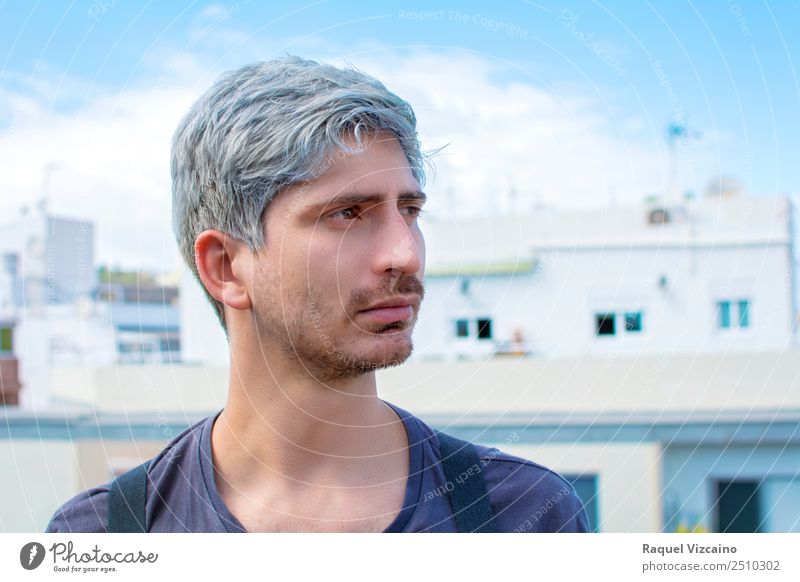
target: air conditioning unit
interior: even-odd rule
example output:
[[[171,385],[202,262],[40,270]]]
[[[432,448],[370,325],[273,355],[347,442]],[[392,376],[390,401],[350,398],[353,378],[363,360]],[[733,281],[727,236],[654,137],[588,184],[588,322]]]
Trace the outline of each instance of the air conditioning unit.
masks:
[[[649,224],[666,224],[671,222],[671,215],[670,211],[666,208],[657,208],[649,211],[648,213],[647,220]]]
[[[647,224],[660,225],[686,222],[688,219],[688,213],[686,208],[682,206],[674,206],[670,207],[664,207],[652,208],[647,213]]]

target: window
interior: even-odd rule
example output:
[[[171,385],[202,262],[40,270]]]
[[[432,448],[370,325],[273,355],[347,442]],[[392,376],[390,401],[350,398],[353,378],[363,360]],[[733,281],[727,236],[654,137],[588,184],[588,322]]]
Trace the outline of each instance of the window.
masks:
[[[762,480],[759,485],[760,499],[762,503],[763,514],[763,531],[778,533],[800,533],[800,522],[797,518],[797,507],[800,507],[800,477],[788,476],[774,476]]]
[[[722,329],[726,329],[730,328],[730,310],[731,306],[729,301],[721,301],[717,303],[718,319],[718,326]]]
[[[478,339],[492,339],[492,319],[477,319],[478,331]]]
[[[0,327],[0,353],[9,352],[9,353],[13,351],[13,337],[12,335],[13,331],[11,327],[7,326],[2,326],[4,327]]]
[[[755,533],[759,532],[784,533],[800,531],[800,523],[797,519],[797,508],[800,501],[800,479],[792,476],[767,476],[758,478],[746,479],[720,480],[714,482],[715,497],[714,506],[714,526],[717,532]]]
[[[179,337],[168,336],[159,338],[160,348],[161,352],[176,352],[180,350],[180,341]]]
[[[574,475],[564,474],[563,476],[573,487],[576,493],[583,505],[586,513],[590,531],[594,532],[598,532],[599,517],[598,498],[598,481],[596,475]]]
[[[615,315],[612,313],[602,313],[600,314],[596,314],[596,333],[598,336],[613,335],[616,333],[615,326]]]
[[[642,332],[642,312],[636,311],[638,312],[629,312],[625,313],[625,332]]]
[[[456,331],[456,336],[461,338],[469,336],[468,320],[464,319],[460,319],[455,321]]]
[[[740,480],[716,482],[716,530],[721,533],[757,533],[761,530],[762,518],[762,510],[758,481]]]
[[[613,336],[617,335],[617,317],[620,321],[620,332],[637,334],[643,331],[643,311],[627,311],[618,313],[608,312],[595,313],[595,331],[597,336]]]
[[[749,300],[741,300],[738,302],[739,310],[739,325],[741,328],[745,328],[749,327]]]
[[[717,324],[720,329],[730,329],[736,327],[743,329],[750,327],[750,300],[746,299],[740,299],[735,301],[729,300],[723,300],[717,301]],[[736,316],[733,315],[736,310]]]

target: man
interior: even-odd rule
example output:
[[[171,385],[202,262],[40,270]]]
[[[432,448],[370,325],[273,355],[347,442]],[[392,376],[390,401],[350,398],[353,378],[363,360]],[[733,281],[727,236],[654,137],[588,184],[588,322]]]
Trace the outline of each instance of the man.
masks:
[[[412,352],[412,332],[423,296],[424,243],[418,222],[424,201],[424,163],[412,108],[376,80],[354,69],[341,69],[294,57],[285,57],[228,72],[196,102],[175,132],[172,155],[174,229],[183,257],[201,283],[228,337],[231,357],[228,401],[222,411],[191,426],[137,473],[139,486],[106,485],[85,491],[64,504],[53,517],[47,531],[360,532],[547,531],[587,531],[586,517],[574,490],[560,476],[532,462],[492,448],[453,441],[404,410],[377,397],[375,370],[403,363]],[[476,453],[454,470],[453,459]]]

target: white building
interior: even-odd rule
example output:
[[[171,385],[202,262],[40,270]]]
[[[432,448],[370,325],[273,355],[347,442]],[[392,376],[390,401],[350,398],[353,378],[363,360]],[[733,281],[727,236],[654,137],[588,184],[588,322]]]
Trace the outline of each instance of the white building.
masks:
[[[22,213],[20,217],[0,226],[0,357],[4,360],[3,378],[10,377],[8,370],[18,374],[22,389],[19,395],[19,406],[43,410],[50,406],[54,371],[61,367],[80,366],[85,367],[108,366],[119,362],[136,363],[179,361],[179,343],[177,289],[168,285],[136,283],[128,285],[99,283],[94,261],[94,225],[87,221],[48,215],[40,205]]]
[[[787,198],[726,197],[718,196],[666,206],[652,204],[591,210],[543,210],[529,215],[469,220],[456,223],[428,222],[424,224],[428,256],[425,281],[426,294],[416,332],[416,358],[469,358],[496,353],[525,352],[533,356],[566,357],[590,355],[729,352],[755,349],[782,349],[791,346],[797,315],[793,242],[793,206]]]
[[[45,408],[49,401],[50,371],[53,361],[51,356],[52,348],[58,345],[60,335],[75,338],[85,331],[78,316],[64,317],[66,313],[81,313],[88,294],[96,285],[96,275],[94,269],[94,227],[92,222],[48,215],[43,202],[33,207],[24,207],[19,216],[0,225],[0,252],[3,256],[3,266],[0,285],[0,302],[4,314],[0,323],[0,335],[4,335],[19,363],[19,378],[23,388],[20,394],[20,405],[32,408]]]

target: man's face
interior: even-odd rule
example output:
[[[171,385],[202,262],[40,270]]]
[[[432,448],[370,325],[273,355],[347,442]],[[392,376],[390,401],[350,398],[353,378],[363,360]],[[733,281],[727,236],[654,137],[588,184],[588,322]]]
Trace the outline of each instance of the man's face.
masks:
[[[319,178],[284,190],[267,207],[264,218],[266,246],[257,258],[253,280],[253,305],[259,337],[267,344],[277,347],[284,356],[301,362],[314,377],[323,382],[351,377],[404,362],[413,351],[412,332],[423,296],[424,242],[417,220],[424,197],[399,143],[390,134],[380,133],[365,140],[364,147],[354,152],[337,152],[320,170]],[[386,302],[397,306],[373,309],[376,304]]]

